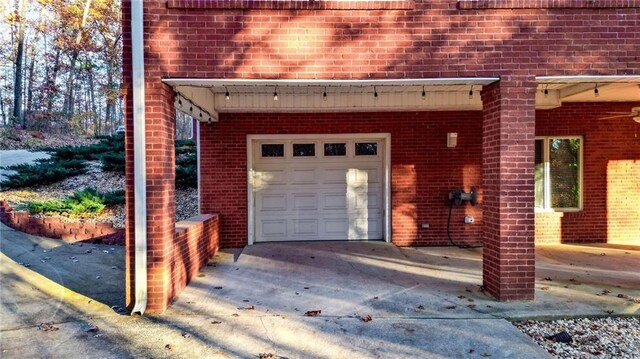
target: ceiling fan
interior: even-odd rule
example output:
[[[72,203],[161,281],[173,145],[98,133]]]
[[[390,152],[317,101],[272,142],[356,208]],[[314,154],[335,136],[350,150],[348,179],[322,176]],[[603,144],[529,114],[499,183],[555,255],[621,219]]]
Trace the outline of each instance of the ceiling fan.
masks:
[[[632,117],[632,118],[635,122],[640,123],[640,107],[633,107],[630,112],[608,112],[612,116],[601,117],[601,119],[609,119],[627,117]]]

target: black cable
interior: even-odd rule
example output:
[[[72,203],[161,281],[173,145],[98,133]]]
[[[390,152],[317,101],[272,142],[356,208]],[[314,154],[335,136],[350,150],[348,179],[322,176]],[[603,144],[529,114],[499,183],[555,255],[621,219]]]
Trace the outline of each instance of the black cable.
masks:
[[[452,210],[454,205],[454,201],[452,199],[450,202],[450,206],[447,224],[447,233],[448,239],[451,244],[451,245],[456,246],[459,248],[467,249],[468,248],[478,248],[483,246],[481,245],[475,245],[475,246],[464,244],[458,244],[454,242],[451,236],[450,231],[450,227],[452,214]]]

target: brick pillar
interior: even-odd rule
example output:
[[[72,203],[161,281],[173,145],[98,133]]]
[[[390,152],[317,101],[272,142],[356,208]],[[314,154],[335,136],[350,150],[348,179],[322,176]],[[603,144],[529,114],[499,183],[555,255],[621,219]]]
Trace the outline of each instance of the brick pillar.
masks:
[[[483,284],[488,293],[502,301],[515,300],[534,300],[535,263],[534,242],[534,150],[535,128],[535,98],[536,84],[534,76],[505,76],[498,82],[482,89],[483,111],[483,205],[484,238],[483,261]]]

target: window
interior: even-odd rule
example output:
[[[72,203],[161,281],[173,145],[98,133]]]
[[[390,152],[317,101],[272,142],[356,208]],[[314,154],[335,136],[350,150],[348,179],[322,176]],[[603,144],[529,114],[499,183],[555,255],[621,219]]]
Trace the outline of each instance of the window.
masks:
[[[293,144],[293,156],[296,157],[311,157],[315,156],[315,144],[311,143],[312,144]]]
[[[344,143],[325,143],[324,146],[324,156],[346,156],[346,144]]]
[[[261,153],[262,157],[284,157],[284,144],[262,144],[261,147]]]
[[[540,209],[569,210],[579,210],[582,205],[582,139],[578,137],[545,137],[536,139],[535,144],[535,207]]]
[[[358,156],[373,156],[377,155],[377,143],[373,142],[371,143],[356,143],[355,146],[355,155]]]

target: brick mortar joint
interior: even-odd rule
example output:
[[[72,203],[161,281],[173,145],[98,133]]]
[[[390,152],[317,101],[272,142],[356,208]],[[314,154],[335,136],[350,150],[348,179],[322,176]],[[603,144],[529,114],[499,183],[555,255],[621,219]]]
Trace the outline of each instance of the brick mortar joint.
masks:
[[[541,0],[537,2],[518,0],[458,0],[456,5],[459,10],[480,10],[503,9],[596,9],[619,8],[640,8],[640,0],[590,0],[586,1],[580,0]]]

